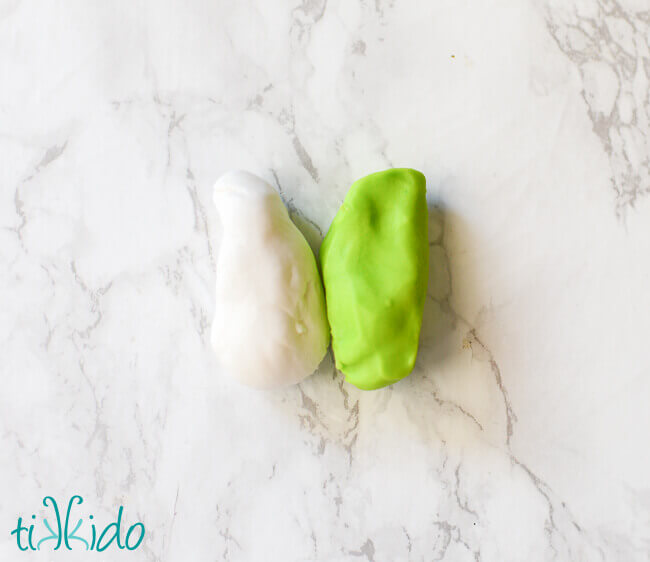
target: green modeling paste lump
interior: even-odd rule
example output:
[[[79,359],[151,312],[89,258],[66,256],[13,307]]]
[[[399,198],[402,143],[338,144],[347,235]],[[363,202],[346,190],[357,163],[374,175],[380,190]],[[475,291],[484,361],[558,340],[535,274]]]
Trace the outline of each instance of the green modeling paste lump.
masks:
[[[412,371],[416,359],[428,278],[428,257],[426,179],[420,172],[410,169],[391,169],[364,177],[352,185],[321,246],[320,256],[333,349],[337,368],[345,374],[347,381],[364,390],[377,389],[391,384],[405,377]]]

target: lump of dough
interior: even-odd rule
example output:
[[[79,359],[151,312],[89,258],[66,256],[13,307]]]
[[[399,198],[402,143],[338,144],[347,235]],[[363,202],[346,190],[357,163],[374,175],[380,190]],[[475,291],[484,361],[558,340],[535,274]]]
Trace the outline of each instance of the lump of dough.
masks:
[[[228,374],[248,386],[267,388],[297,383],[315,371],[326,352],[330,338],[322,284],[314,255],[306,240],[291,220],[278,192],[261,178],[244,171],[233,171],[222,176],[214,185],[214,201],[221,221],[222,231],[216,267],[216,308],[210,340],[221,365]]]
[[[426,181],[422,173],[409,169],[391,169],[364,177],[352,185],[323,242],[320,252],[328,315],[332,333],[332,345],[337,368],[345,374],[347,381],[364,390],[376,389],[394,383],[412,372],[416,359],[428,278],[428,259]]]

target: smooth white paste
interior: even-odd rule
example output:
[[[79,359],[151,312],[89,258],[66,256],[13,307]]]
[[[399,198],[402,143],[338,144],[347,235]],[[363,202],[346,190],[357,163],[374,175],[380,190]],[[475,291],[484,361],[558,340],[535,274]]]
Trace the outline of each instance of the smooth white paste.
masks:
[[[214,185],[214,201],[222,224],[222,233],[216,267],[216,307],[211,336],[212,345],[224,370],[242,383],[253,387],[266,388],[297,383],[315,371],[325,354],[329,343],[329,332],[322,283],[313,253],[304,237],[293,223],[277,191],[261,178],[245,171],[233,171],[222,176]]]

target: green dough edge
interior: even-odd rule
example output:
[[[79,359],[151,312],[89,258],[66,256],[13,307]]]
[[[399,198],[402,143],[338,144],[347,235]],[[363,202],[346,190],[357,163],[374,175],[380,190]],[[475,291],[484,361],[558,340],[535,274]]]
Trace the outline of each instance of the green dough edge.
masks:
[[[429,257],[427,226],[426,180],[423,174],[413,169],[401,168],[378,172],[359,179],[350,188],[340,209],[334,219],[320,249],[320,260],[336,367],[344,373],[347,381],[363,390],[373,390],[395,383],[412,372],[416,360],[428,279]]]

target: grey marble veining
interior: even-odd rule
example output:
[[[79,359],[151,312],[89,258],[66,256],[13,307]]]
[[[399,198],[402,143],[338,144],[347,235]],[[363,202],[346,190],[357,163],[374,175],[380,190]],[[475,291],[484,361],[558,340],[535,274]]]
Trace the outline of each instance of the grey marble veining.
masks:
[[[554,2],[547,8],[547,26],[557,44],[579,71],[583,85],[582,95],[588,108],[588,114],[593,124],[593,132],[597,135],[609,157],[612,170],[611,182],[616,194],[617,212],[623,216],[628,207],[634,207],[636,199],[650,193],[650,168],[648,142],[649,124],[648,73],[650,69],[650,8],[642,3],[593,0],[589,2]]]
[[[126,527],[139,520],[147,527],[144,542],[130,553],[108,548],[103,560],[225,560],[446,561],[649,560],[650,554],[650,455],[647,442],[650,357],[646,340],[650,330],[650,201],[648,99],[650,11],[642,0],[471,3],[371,1],[237,2],[73,2],[63,5],[15,0],[0,5],[0,290],[0,377],[0,476],[0,559],[84,560],[96,555],[76,545],[72,552],[20,553],[11,532],[18,517],[37,516],[36,535],[43,537],[44,496],[53,495],[63,504],[74,494],[83,495],[81,536],[88,537],[89,513],[105,525],[123,505]],[[252,391],[233,384],[218,368],[208,343],[220,233],[211,195],[212,182],[228,168],[247,168],[277,186],[294,219],[316,250],[351,183],[361,175],[391,166],[414,166],[427,175],[431,269],[418,362],[412,376],[384,390],[365,393],[345,383],[328,354],[317,372],[298,386],[271,392]]]

